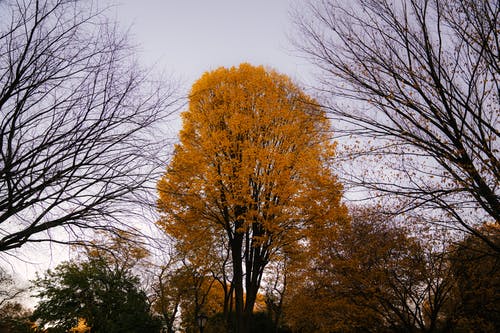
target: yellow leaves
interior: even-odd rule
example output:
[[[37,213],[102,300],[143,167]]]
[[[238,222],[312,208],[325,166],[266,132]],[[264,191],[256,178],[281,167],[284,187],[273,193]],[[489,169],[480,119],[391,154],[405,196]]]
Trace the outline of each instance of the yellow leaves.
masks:
[[[102,234],[103,237],[92,242],[93,246],[85,248],[87,257],[93,259],[101,258],[106,260],[109,264],[113,264],[124,267],[132,267],[142,261],[150,255],[150,252],[135,240],[136,235],[134,231],[120,230],[111,236],[108,234]]]
[[[74,327],[69,330],[69,332],[74,333],[86,333],[91,331],[91,327],[87,326],[86,321],[84,318],[78,318],[78,322],[77,326]]]
[[[264,265],[269,261],[268,255],[273,255],[291,244],[297,244],[314,231],[335,230],[336,223],[347,223],[347,209],[341,204],[342,188],[331,170],[336,145],[331,141],[330,124],[323,111],[287,77],[274,71],[242,63],[239,67],[221,68],[206,73],[193,85],[189,98],[189,109],[183,113],[183,125],[178,146],[165,174],[158,182],[158,207],[161,217],[159,223],[164,230],[176,239],[180,248],[189,253],[197,252],[200,258],[209,256],[216,242],[221,248],[234,250],[232,240],[238,237],[245,239],[244,249],[238,249],[242,255],[252,253],[263,257],[254,259]],[[262,272],[265,267],[258,267],[255,272],[245,271],[248,276]]]
[[[209,206],[218,210],[221,205],[229,208],[239,206],[249,207],[257,201],[265,201],[269,215],[275,215],[273,197],[282,200],[296,199],[294,204],[299,203],[296,193],[307,193],[307,174],[319,173],[334,153],[334,146],[330,141],[328,131],[329,125],[322,111],[313,106],[313,101],[299,90],[287,77],[260,67],[243,64],[238,67],[222,68],[206,73],[193,85],[190,95],[189,110],[183,113],[183,127],[178,145],[166,176],[158,183],[160,211],[184,220],[188,218],[189,212],[181,208],[186,205],[201,211],[207,207],[199,207],[198,200],[210,202]]]
[[[319,332],[348,331],[357,325],[366,325],[372,327],[385,320],[382,316],[389,311],[379,301],[391,299],[393,288],[400,288],[398,292],[409,291],[398,284],[408,276],[415,280],[420,275],[419,248],[412,239],[408,238],[403,230],[391,227],[382,214],[377,214],[375,210],[354,211],[352,222],[346,219],[343,224],[338,219],[336,224],[314,224],[309,230],[305,256],[300,260],[302,264],[287,277],[287,289],[288,295],[285,299],[284,312],[292,329]],[[339,218],[343,217],[339,211]],[[308,314],[314,312],[313,316]]]

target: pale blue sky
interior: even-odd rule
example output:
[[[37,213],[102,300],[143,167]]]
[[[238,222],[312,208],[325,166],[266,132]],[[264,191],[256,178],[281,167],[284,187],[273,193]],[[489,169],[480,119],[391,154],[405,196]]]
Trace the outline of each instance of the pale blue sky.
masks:
[[[110,10],[110,15],[120,23],[123,28],[129,28],[133,42],[139,45],[141,63],[148,65],[154,65],[158,68],[181,78],[188,87],[206,71],[222,66],[228,67],[243,62],[249,62],[253,64],[270,66],[298,81],[304,81],[308,76],[308,66],[305,61],[294,56],[288,37],[293,31],[290,14],[291,9],[300,2],[296,0],[121,0],[105,0],[118,5]]]

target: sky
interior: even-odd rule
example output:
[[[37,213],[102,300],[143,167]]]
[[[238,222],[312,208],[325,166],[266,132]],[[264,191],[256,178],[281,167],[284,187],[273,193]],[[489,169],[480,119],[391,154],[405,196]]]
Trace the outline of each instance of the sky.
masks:
[[[296,55],[289,40],[294,31],[291,16],[292,9],[298,6],[299,0],[120,0],[105,0],[114,5],[109,12],[109,16],[118,22],[122,29],[128,29],[133,43],[138,45],[138,56],[141,63],[172,75],[180,80],[187,90],[205,71],[213,70],[221,66],[228,67],[247,62],[252,64],[269,66],[291,77],[298,82],[306,82],[308,75],[308,63]]]
[[[181,84],[182,93],[187,93],[192,84],[205,72],[222,66],[226,67],[235,66],[243,62],[270,67],[289,76],[299,83],[305,83],[310,76],[310,67],[305,60],[298,57],[290,42],[294,29],[291,17],[292,10],[297,7],[301,0],[118,0],[98,0],[99,6],[111,6],[107,12],[110,19],[117,22],[122,30],[128,30],[132,44],[137,45],[137,58],[144,67],[153,67],[154,71],[166,73]],[[42,271],[49,267],[53,267],[66,258],[70,257],[72,250],[67,247],[59,247],[55,246],[40,252],[36,259],[17,266],[18,273],[25,278],[32,278],[35,270]],[[173,119],[174,129],[179,129],[180,121]]]

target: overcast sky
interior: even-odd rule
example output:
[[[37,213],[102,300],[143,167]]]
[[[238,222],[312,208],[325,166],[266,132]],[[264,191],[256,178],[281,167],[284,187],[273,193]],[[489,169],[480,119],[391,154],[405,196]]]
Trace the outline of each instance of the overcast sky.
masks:
[[[186,93],[193,83],[206,71],[215,69],[221,66],[229,67],[244,62],[271,67],[299,82],[305,83],[309,76],[309,65],[295,54],[289,40],[294,31],[290,11],[299,5],[301,0],[124,0],[98,0],[99,6],[114,5],[108,12],[111,19],[118,22],[122,29],[129,29],[132,43],[138,46],[138,58],[142,64],[173,75],[180,80]],[[31,278],[34,270],[43,270],[58,263],[61,258],[67,258],[72,251],[69,247],[56,247],[47,249],[47,253],[40,251],[37,259],[18,267],[18,272],[24,277]],[[178,120],[171,123],[177,131],[180,124]],[[29,246],[25,246],[25,250],[32,250]]]
[[[299,2],[295,0],[119,0],[106,0],[110,3],[117,4],[110,11],[113,20],[117,20],[123,28],[129,28],[132,41],[139,46],[141,62],[172,74],[181,79],[188,89],[203,72],[223,66],[227,67],[246,62],[254,64],[270,66],[298,81],[306,81],[308,74],[306,62],[294,55],[288,37],[294,33],[290,12]]]

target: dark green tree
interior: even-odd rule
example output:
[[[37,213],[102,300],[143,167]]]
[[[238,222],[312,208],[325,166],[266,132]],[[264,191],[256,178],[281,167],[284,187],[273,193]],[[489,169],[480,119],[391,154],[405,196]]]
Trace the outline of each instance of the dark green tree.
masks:
[[[66,262],[60,265],[53,270],[48,270],[44,277],[39,277],[33,282],[37,291],[35,295],[41,299],[33,314],[32,319],[38,321],[42,327],[50,327],[49,332],[65,332],[77,324],[79,318],[84,318],[92,333],[104,332],[108,333],[119,332],[123,333],[142,332],[159,332],[159,323],[151,316],[150,307],[146,295],[139,287],[139,280],[127,269],[118,269],[101,258],[92,257],[82,262]]]

